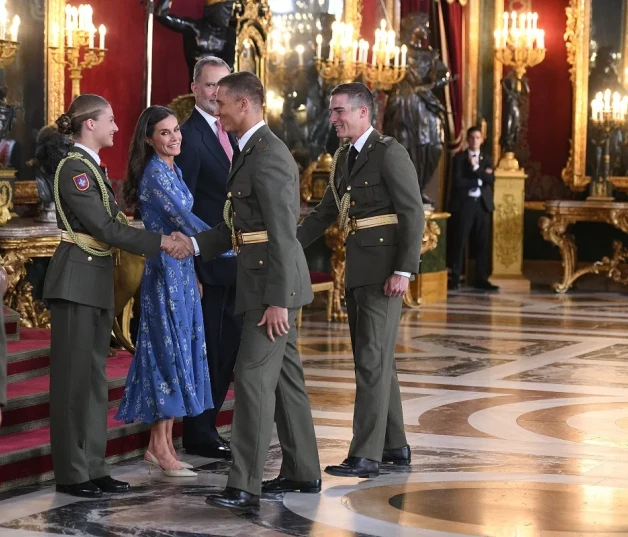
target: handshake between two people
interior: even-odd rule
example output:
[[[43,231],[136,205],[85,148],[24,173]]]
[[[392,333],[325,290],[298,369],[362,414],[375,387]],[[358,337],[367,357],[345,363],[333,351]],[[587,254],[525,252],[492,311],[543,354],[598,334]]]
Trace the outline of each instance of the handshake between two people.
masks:
[[[184,234],[179,232],[174,232],[170,235],[163,235],[161,242],[161,250],[165,251],[167,254],[176,259],[181,260],[194,255],[195,251],[192,240]]]

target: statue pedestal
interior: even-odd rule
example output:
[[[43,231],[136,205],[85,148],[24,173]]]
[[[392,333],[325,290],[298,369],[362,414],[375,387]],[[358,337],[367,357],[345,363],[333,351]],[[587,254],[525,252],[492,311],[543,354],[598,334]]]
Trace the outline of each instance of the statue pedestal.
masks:
[[[520,166],[513,153],[507,151],[500,161],[495,173],[494,197],[495,207],[493,218],[492,280],[503,278],[506,279],[523,280],[522,268],[523,264],[523,235],[524,215],[525,181],[527,174]]]

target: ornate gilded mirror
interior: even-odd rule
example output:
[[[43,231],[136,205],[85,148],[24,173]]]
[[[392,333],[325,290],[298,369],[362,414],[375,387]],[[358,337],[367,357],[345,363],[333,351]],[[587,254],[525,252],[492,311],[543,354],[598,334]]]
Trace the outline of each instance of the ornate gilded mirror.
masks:
[[[573,115],[570,157],[562,173],[563,180],[572,190],[583,191],[599,171],[600,162],[604,159],[603,150],[591,122],[591,102],[598,92],[608,89],[623,96],[627,94],[628,76],[628,0],[571,0],[567,11],[567,24],[565,36],[573,93]],[[628,190],[628,155],[627,130],[615,129],[611,136],[609,156],[610,160],[610,179],[616,189]]]

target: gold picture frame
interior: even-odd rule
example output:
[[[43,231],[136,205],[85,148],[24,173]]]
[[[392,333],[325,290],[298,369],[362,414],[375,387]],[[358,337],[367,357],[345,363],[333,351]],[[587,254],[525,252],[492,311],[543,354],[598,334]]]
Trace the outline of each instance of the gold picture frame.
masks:
[[[562,181],[573,191],[583,191],[591,181],[591,177],[586,175],[587,136],[590,97],[588,91],[590,48],[591,32],[592,0],[570,0],[566,12],[567,19],[564,37],[566,44],[570,78],[572,85],[573,114],[572,119],[572,137],[570,143],[570,151],[568,160],[562,172]],[[628,177],[612,176],[611,181],[616,188],[622,190],[628,190]],[[628,40],[625,36],[622,45],[622,56],[623,66],[620,75],[625,76],[625,69],[628,65]],[[623,36],[628,30],[628,1],[624,7]]]
[[[55,24],[58,25],[60,35],[65,35],[65,0],[46,0],[46,13],[44,47],[45,67],[46,103],[46,118],[47,124],[53,124],[56,120],[65,110],[65,82],[64,65],[55,61],[52,56],[52,34],[51,29]]]

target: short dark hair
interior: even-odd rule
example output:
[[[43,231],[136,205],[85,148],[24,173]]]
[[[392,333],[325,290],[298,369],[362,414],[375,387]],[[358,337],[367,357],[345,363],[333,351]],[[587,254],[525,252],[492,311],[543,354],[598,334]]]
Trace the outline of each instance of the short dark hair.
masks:
[[[258,107],[261,110],[264,104],[264,88],[260,79],[253,73],[243,71],[228,75],[220,80],[218,86],[226,89],[231,94],[235,94],[237,99],[246,98],[254,106]]]
[[[471,126],[467,131],[466,135],[467,137],[467,138],[473,134],[475,132],[477,132],[481,134],[482,136],[482,130],[477,126]]]
[[[352,83],[346,83],[338,85],[331,91],[331,96],[338,95],[347,95],[350,103],[354,109],[360,106],[365,106],[369,111],[369,117],[372,118],[374,113],[374,101],[372,93],[365,84],[358,82],[354,82]]]

